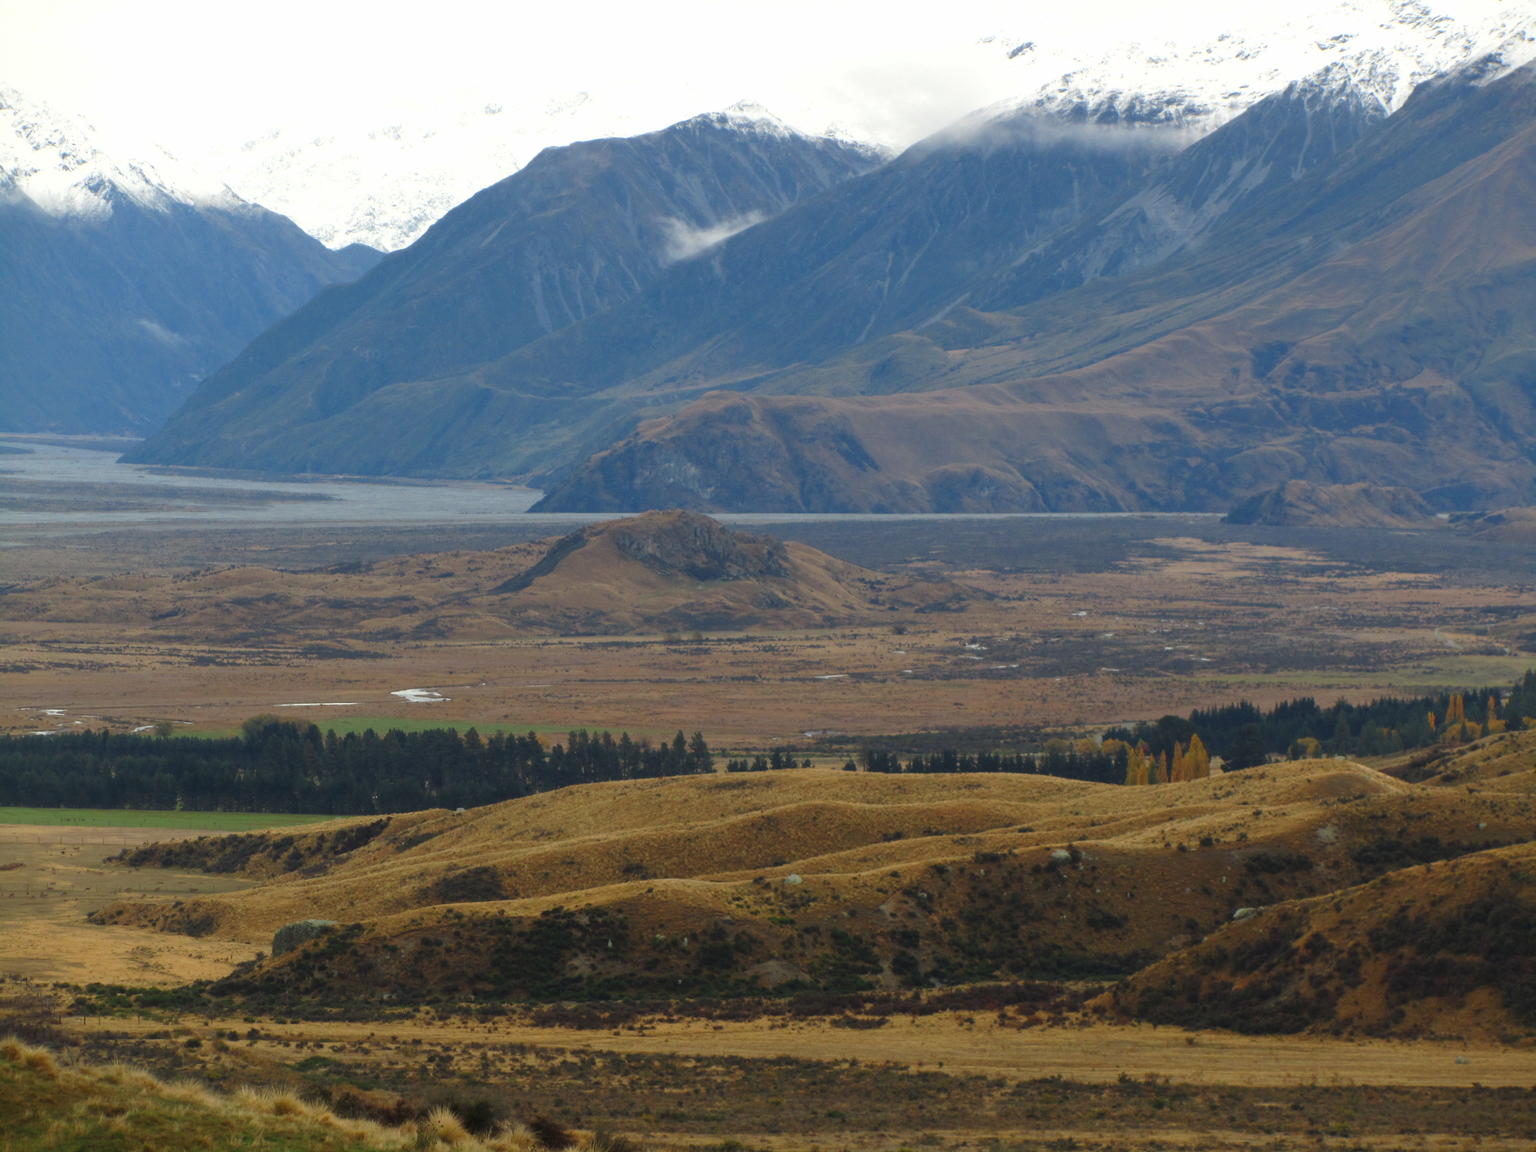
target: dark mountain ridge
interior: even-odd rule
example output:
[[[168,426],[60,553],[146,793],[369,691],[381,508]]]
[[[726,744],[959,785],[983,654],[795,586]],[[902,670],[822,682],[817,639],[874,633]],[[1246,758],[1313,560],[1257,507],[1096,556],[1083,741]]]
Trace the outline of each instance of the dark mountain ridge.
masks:
[[[97,190],[109,212],[88,217],[49,214],[22,195],[0,196],[0,297],[8,303],[0,320],[0,431],[140,434],[158,425],[212,372],[274,321],[304,303],[325,286],[354,278],[373,264],[380,254],[357,246],[333,253],[286,218],[251,204],[144,204],[108,186]]]
[[[495,396],[485,389],[478,367],[587,316],[620,304],[693,250],[877,164],[869,149],[791,133],[774,122],[712,113],[636,138],[595,140],[544,151],[523,169],[452,210],[411,247],[387,257],[372,274],[341,291],[330,293],[264,335],[208,382],[170,425],[131,457],[136,460],[309,470],[432,472],[482,471],[496,442],[514,437],[552,396]]]

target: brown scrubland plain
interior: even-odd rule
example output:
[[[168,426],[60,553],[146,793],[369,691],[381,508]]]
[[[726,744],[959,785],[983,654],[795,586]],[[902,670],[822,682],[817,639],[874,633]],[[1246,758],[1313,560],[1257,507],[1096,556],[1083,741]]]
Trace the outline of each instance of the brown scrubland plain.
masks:
[[[434,810],[227,836],[114,830],[119,844],[47,843],[41,830],[0,829],[0,1018],[74,1061],[50,1075],[30,1049],[0,1052],[0,1103],[53,1098],[82,1124],[111,1121],[125,1081],[90,1064],[125,1060],[222,1090],[252,1084],[268,1095],[179,1097],[135,1081],[189,1132],[249,1128],[251,1108],[298,1118],[283,1147],[474,1147],[443,1116],[494,1118],[508,1147],[550,1147],[546,1118],[608,1152],[625,1145],[861,1149],[1512,1149],[1535,1142],[1536,733],[1502,733],[1381,763],[1313,759],[1144,789],[1013,775],[891,776],[812,769],[585,785],[459,813]],[[701,728],[717,750],[789,745],[826,761],[815,736],[1041,727],[1084,730],[1244,698],[1259,702],[1509,682],[1527,667],[1536,589],[1507,567],[1430,571],[1307,547],[1292,534],[1213,539],[1206,530],[1135,537],[1102,562],[965,564],[921,548],[900,557],[713,543],[709,555],[741,567],[735,587],[698,589],[657,571],[656,544],[593,531],[551,553],[549,542],[282,568],[178,565],[105,577],[50,575],[0,595],[6,666],[0,723],[13,730],[175,722],[218,730],[289,703],[283,717],[602,728],[654,735]],[[281,957],[267,957],[276,928],[309,917],[338,925]],[[449,699],[413,705],[390,693],[428,687]],[[380,1124],[338,1136],[347,1116]]]
[[[1250,529],[1255,540],[1209,539],[1187,534],[1132,539],[1109,551],[1074,540],[1008,550],[983,539],[973,549],[997,566],[982,567],[933,547],[891,553],[864,542],[879,571],[791,545],[792,578],[754,582],[751,596],[721,595],[719,581],[680,586],[615,556],[605,540],[568,558],[565,572],[512,594],[496,591],[545,556],[549,541],[289,570],[243,566],[52,578],[12,586],[0,600],[6,679],[0,725],[15,731],[77,725],[130,727],[162,720],[225,731],[260,711],[323,724],[353,717],[560,729],[581,726],[659,735],[702,729],[717,748],[805,745],[808,733],[874,734],[978,727],[1081,726],[1088,729],[1246,697],[1264,705],[1303,694],[1360,699],[1439,686],[1508,683],[1528,666],[1523,646],[1536,631],[1536,591],[1522,562],[1414,571],[1399,535],[1418,536],[1455,556],[1448,532],[1382,533],[1383,559],[1343,559],[1298,545],[1305,533]],[[412,687],[434,687],[447,701],[413,705],[391,694]],[[303,556],[334,561],[338,552],[316,545]],[[26,568],[57,569],[31,556]]]

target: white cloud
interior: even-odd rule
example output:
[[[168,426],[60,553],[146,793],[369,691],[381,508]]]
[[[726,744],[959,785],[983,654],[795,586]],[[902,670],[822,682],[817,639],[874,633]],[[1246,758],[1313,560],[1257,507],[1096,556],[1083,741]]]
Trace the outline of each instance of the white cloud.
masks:
[[[666,235],[664,262],[671,263],[688,259],[755,225],[766,218],[763,212],[751,212],[707,227],[695,227],[680,219],[670,219],[663,221],[663,228]]]

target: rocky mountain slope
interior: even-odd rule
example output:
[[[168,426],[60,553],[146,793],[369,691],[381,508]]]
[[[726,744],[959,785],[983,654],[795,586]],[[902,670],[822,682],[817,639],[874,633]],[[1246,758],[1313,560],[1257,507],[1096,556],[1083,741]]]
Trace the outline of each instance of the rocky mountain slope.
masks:
[[[88,125],[50,110],[10,89],[0,89],[0,297],[7,303],[0,318],[0,431],[140,433],[157,425],[208,375],[263,329],[328,286],[352,279],[370,266],[379,254],[364,248],[332,252],[286,219],[201,178],[165,156],[130,160],[114,155]]]
[[[1438,508],[1523,499],[1534,483],[1527,449],[1536,428],[1520,383],[1536,334],[1527,322],[1535,222],[1523,196],[1536,150],[1536,71],[1528,67],[1491,81],[1469,74],[1422,88],[1404,108],[1326,165],[1234,208],[1197,243],[1132,275],[1097,279],[1004,312],[958,309],[932,324],[860,348],[801,372],[800,379],[835,380],[840,390],[893,393],[852,399],[716,393],[649,425],[582,466],[551,493],[545,508],[645,506],[664,493],[669,503],[703,507],[874,510],[1108,510],[1132,508],[1216,508],[1291,478],[1348,483],[1364,479],[1412,486]],[[772,391],[802,390],[791,375],[774,381]],[[1203,142],[1246,127],[1241,117]]]
[[[523,440],[560,398],[485,387],[480,368],[547,334],[622,303],[675,263],[710,249],[727,235],[874,166],[879,155],[866,148],[794,133],[772,119],[735,113],[700,116],[655,133],[628,139],[597,140],[545,151],[525,168],[456,208],[410,248],[392,255],[360,282],[322,298],[267,333],[210,380],[178,417],[132,457],[145,462],[206,462],[301,471],[311,466],[353,472],[483,472],[511,436]],[[553,426],[538,450],[557,452],[568,431]]]
[[[1533,420],[1519,383],[1535,337],[1527,323],[1532,219],[1522,197],[1532,148],[1532,29],[1515,18],[1497,52],[1465,60],[1488,45],[1411,4],[1396,4],[1384,26],[1412,25],[1435,40],[1434,52],[1340,39],[1321,69],[1233,113],[1238,98],[1122,88],[1088,72],[966,121],[693,255],[673,245],[675,261],[552,318],[521,319],[550,293],[538,279],[492,284],[433,254],[437,229],[411,250],[410,308],[318,310],[267,335],[205,388],[137,458],[157,462],[528,478],[551,489],[543,510],[617,510],[671,506],[734,510],[957,511],[1219,508],[1290,479],[1342,484],[1367,479],[1411,485],[1437,509],[1530,498]],[[1407,92],[1428,66],[1448,60],[1465,66]]]
[[[722,382],[777,391],[901,392],[943,363],[899,333],[963,305],[979,284],[994,292],[1019,283],[1018,262],[1079,224],[1085,208],[1107,213],[1174,158],[1189,138],[1183,126],[1151,113],[1146,120],[1104,119],[1086,110],[1028,108],[988,114],[908,150],[901,158],[730,238],[703,257],[678,261],[622,301],[605,300],[572,323],[497,344],[469,341],[461,361],[405,366],[394,389],[362,383],[350,403],[314,404],[310,392],[399,341],[337,323],[318,306],[286,327],[306,342],[274,351],[283,330],[271,332],[200,394],[137,458],[150,461],[300,469],[307,458],[341,471],[521,474],[566,463],[584,446],[597,447],[650,412],[665,411]],[[1276,153],[1301,146],[1314,157],[1346,144],[1373,117],[1347,85],[1329,131],[1312,131],[1308,96],[1290,93],[1216,134],[1236,145],[1210,144],[1163,179],[1188,185],[1189,210],[1214,215],[1200,177],[1214,166],[1294,169],[1306,160]],[[405,254],[386,263],[372,279],[382,282],[394,263],[410,258],[460,308],[479,309],[498,299],[438,255],[433,239],[477,204],[471,201]],[[850,369],[836,358],[848,347],[883,349],[880,361]],[[443,321],[429,316],[414,339],[438,348]],[[397,428],[406,410],[419,422],[405,441],[384,436],[384,425]],[[519,188],[536,174],[531,168],[506,182]],[[1295,131],[1268,139],[1288,115]],[[1046,274],[1036,295],[1060,287]]]

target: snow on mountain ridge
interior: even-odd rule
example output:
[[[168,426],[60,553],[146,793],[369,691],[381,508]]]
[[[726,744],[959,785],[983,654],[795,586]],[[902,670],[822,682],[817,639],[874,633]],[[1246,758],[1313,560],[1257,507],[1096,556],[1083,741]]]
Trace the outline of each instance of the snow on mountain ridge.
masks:
[[[111,187],[146,204],[174,200],[230,207],[247,200],[283,213],[332,248],[357,241],[388,250],[406,246],[452,206],[525,166],[541,149],[598,137],[629,136],[663,128],[690,113],[676,93],[641,91],[509,92],[477,88],[431,110],[432,93],[405,93],[392,120],[367,126],[280,128],[242,144],[232,139],[197,158],[205,171],[218,172],[228,185],[200,177],[159,150],[107,148],[87,126],[20,102],[0,87],[0,196],[18,190],[52,212],[84,215],[110,212]],[[1282,11],[1246,5],[1229,13],[1219,33],[1204,32],[1188,13],[1172,10],[1135,30],[1081,26],[1030,35],[996,34],[972,42],[966,61],[999,81],[986,91],[1019,93],[967,121],[1040,110],[1080,121],[1157,127],[1164,146],[1182,146],[1300,78],[1349,76],[1390,111],[1422,80],[1491,52],[1516,65],[1536,53],[1536,10],[1525,0],[1289,0]],[[744,103],[710,114],[743,130],[825,135],[840,142],[879,140],[875,152],[912,141],[857,101],[831,107],[807,102],[788,89],[772,98],[786,119]],[[828,127],[834,115],[849,128]]]
[[[1224,31],[1207,41],[1192,44],[1128,42],[1096,55],[1083,53],[1065,61],[1029,42],[1017,44],[1008,51],[1020,64],[1021,96],[993,106],[988,113],[999,118],[1036,110],[1104,123],[1134,122],[1179,127],[1201,136],[1259,100],[1296,82],[1327,74],[1332,84],[1345,77],[1391,112],[1400,107],[1418,83],[1493,53],[1519,56],[1525,44],[1536,54],[1536,12],[1511,12],[1512,6],[1492,5],[1476,20],[1459,20],[1417,0],[1342,0],[1274,16],[1281,22],[1270,28],[1257,20],[1250,29]]]
[[[297,141],[278,131],[246,144],[228,161],[232,184],[249,198],[285,214],[332,248],[356,241],[388,251],[413,243],[438,218],[474,193],[518,171],[543,149],[595,138],[638,135],[680,122],[674,117],[617,105],[595,94],[582,92],[550,98],[535,109],[510,110],[503,104],[490,100],[445,121],[420,125],[396,124],[364,131],[353,130]],[[734,130],[782,138],[804,134],[759,104],[744,101],[690,118]],[[847,144],[852,142],[833,133],[817,133]]]
[[[111,215],[114,197],[123,195],[143,207],[163,210],[176,203],[231,210],[250,207],[222,183],[210,179],[159,149],[154,156],[120,160],[97,130],[81,118],[63,115],[11,88],[0,86],[0,183],[12,197],[23,197],[48,214],[98,220]]]

